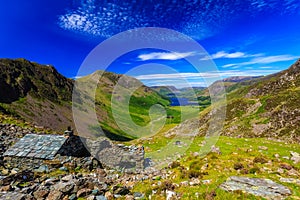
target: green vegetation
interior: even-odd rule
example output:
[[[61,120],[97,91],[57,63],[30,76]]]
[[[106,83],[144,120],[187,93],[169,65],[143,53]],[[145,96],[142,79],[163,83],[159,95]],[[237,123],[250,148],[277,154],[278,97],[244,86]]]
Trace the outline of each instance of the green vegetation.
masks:
[[[210,153],[204,157],[195,156],[194,152],[199,152],[200,148],[199,145],[204,138],[197,137],[186,153],[182,158],[173,162],[167,169],[171,175],[167,180],[157,180],[145,181],[135,186],[134,190],[150,194],[152,190],[162,191],[168,181],[173,183],[177,183],[179,186],[174,190],[182,194],[182,199],[207,199],[209,195],[213,193],[216,195],[214,199],[262,199],[254,196],[235,192],[234,193],[226,192],[217,187],[231,176],[236,176],[238,175],[259,178],[268,178],[276,182],[280,183],[280,174],[279,169],[282,169],[284,172],[281,176],[297,178],[297,175],[289,175],[288,170],[282,168],[283,164],[290,166],[299,172],[300,164],[295,164],[290,160],[282,158],[289,155],[291,151],[298,151],[300,146],[297,144],[286,144],[283,142],[278,142],[261,138],[234,138],[221,136],[216,145],[221,149],[221,155],[214,153]],[[191,181],[193,178],[200,178],[200,180],[210,180],[208,184],[201,184],[197,186],[180,186],[181,181]],[[296,184],[282,183],[291,189],[293,192],[292,198],[300,197],[300,186]],[[160,137],[155,137],[148,143],[158,143],[162,145]],[[261,150],[260,146],[267,147],[267,150]],[[160,199],[159,194],[151,198]],[[280,157],[274,157],[277,153]],[[160,181],[162,184],[158,185]],[[196,197],[198,193],[198,198]]]

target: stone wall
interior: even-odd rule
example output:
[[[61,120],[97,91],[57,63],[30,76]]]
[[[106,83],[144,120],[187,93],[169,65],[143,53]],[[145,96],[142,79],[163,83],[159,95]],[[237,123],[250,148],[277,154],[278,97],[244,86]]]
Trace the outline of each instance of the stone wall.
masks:
[[[82,157],[88,157],[91,155],[89,151],[87,149],[84,144],[86,139],[78,136],[72,136],[68,138],[57,154],[64,156]]]
[[[7,169],[11,169],[16,168],[21,170],[28,169],[32,170],[39,167],[39,166],[43,164],[43,160],[41,159],[28,158],[22,157],[5,157],[4,160],[4,167]]]
[[[114,144],[106,138],[99,138],[96,140],[86,140],[86,144],[90,151],[92,155],[96,158],[106,167],[113,168],[119,170],[123,170],[127,172],[136,172],[144,170],[144,151],[142,147],[131,146],[127,146],[120,144]]]

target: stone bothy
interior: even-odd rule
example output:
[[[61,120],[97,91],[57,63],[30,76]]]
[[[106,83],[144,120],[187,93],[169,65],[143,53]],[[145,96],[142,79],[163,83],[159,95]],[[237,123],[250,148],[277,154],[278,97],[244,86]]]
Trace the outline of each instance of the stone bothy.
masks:
[[[34,168],[38,167],[43,164],[43,161],[48,160],[52,160],[60,156],[86,157],[90,157],[90,154],[78,136],[68,137],[63,136],[59,135],[49,135],[27,134],[12,146],[3,154],[4,158],[7,162],[7,168],[11,168],[13,167],[20,168],[20,166],[23,168]]]
[[[12,146],[3,154],[6,168],[14,168],[33,169],[38,168],[49,161],[58,160],[62,160],[66,158],[87,158],[87,159],[100,161],[99,165],[110,168],[121,170],[133,171],[137,170],[139,171],[144,169],[144,153],[143,149],[133,146],[127,146],[114,143],[106,138],[99,138],[96,140],[84,139],[69,132],[63,136],[61,135],[49,135],[27,134]]]

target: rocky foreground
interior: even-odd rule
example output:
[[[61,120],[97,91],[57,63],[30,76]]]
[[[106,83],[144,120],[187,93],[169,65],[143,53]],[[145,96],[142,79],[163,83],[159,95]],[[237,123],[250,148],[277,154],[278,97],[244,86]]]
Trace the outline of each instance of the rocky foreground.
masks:
[[[182,163],[176,161],[172,163],[165,169],[158,170],[148,167],[143,171],[127,173],[113,169],[105,168],[100,164],[94,162],[88,157],[74,158],[76,157],[63,157],[59,163],[50,161],[46,164],[42,165],[38,168],[32,169],[4,168],[10,164],[2,158],[2,154],[13,144],[26,134],[33,132],[33,129],[22,128],[15,125],[4,124],[0,124],[0,143],[1,147],[0,182],[0,199],[33,200],[58,200],[62,199],[67,200],[86,199],[90,200],[131,199],[165,199],[169,200],[176,199],[220,199],[222,194],[231,194],[242,195],[245,193],[270,199],[284,199],[288,197],[297,197],[297,185],[300,185],[298,165],[300,162],[300,155],[295,152],[290,152],[290,158],[275,153],[273,160],[269,160],[265,157],[260,157],[256,156],[252,161],[249,159],[254,151],[253,149],[239,149],[241,154],[244,152],[250,157],[246,158],[247,162],[240,161],[236,162],[234,158],[237,154],[231,152],[234,165],[219,165],[223,162],[222,157],[222,148],[215,147],[211,150],[214,151],[202,160],[194,153],[190,158],[182,158],[192,161],[188,168]],[[275,174],[279,179],[275,181],[263,178],[266,174]],[[195,188],[202,188],[200,187],[212,188],[205,193],[195,192]],[[258,146],[258,153],[269,152],[268,147],[262,146]],[[222,183],[216,183],[219,178],[212,177],[222,177],[221,170],[228,178],[224,179]],[[290,164],[281,162],[285,159],[290,161]],[[234,146],[227,141],[226,146]],[[251,178],[251,176],[261,176],[261,178]],[[230,158],[225,160],[231,162]],[[287,187],[286,184],[292,184]],[[144,188],[140,187],[144,184]]]

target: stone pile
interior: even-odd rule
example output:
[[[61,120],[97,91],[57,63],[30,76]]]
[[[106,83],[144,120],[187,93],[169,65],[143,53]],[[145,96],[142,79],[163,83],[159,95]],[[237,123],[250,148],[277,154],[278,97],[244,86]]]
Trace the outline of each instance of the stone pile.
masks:
[[[144,198],[144,194],[137,192],[132,192],[133,186],[138,182],[148,179],[150,179],[151,175],[143,174],[120,174],[113,170],[96,169],[93,173],[85,174],[70,174],[58,177],[49,177],[45,178],[44,176],[36,177],[33,181],[27,182],[33,178],[32,173],[26,172],[30,174],[26,180],[19,176],[23,172],[18,175],[10,176],[5,179],[15,179],[11,183],[10,181],[2,182],[0,189],[0,199],[8,199],[14,197],[13,199],[23,199],[40,200],[44,199],[49,200],[59,200],[63,199],[74,200],[81,197],[87,199],[94,200],[101,199],[103,200],[124,197],[127,199],[140,199]]]

